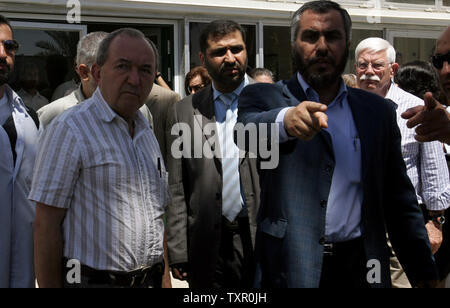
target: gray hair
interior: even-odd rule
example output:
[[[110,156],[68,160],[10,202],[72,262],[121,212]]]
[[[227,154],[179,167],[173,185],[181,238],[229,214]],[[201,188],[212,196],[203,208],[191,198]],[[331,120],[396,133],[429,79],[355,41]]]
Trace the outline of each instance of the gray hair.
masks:
[[[331,1],[312,1],[306,3],[297,10],[294,14],[292,18],[291,25],[291,42],[295,42],[298,34],[299,28],[300,27],[299,23],[301,16],[305,11],[310,10],[316,13],[322,14],[327,13],[331,10],[335,10],[339,12],[342,17],[344,25],[344,29],[346,34],[346,40],[348,43],[351,39],[351,31],[352,23],[351,18],[347,11],[341,7],[338,3]]]
[[[274,78],[273,74],[269,69],[265,68],[254,68],[253,70],[252,68],[248,74],[253,78],[257,77],[258,76],[267,76],[274,80]]]
[[[141,31],[131,28],[121,28],[111,33],[101,42],[97,52],[96,59],[96,64],[101,67],[105,64],[108,58],[109,52],[109,48],[113,40],[117,37],[122,35],[127,36],[133,38],[142,39],[147,42],[155,54],[155,62],[156,58],[157,52],[153,46]]]
[[[396,53],[394,48],[388,41],[378,37],[370,37],[361,41],[358,45],[355,50],[355,60],[357,60],[361,52],[368,51],[372,53],[376,53],[382,51],[386,51],[387,60],[390,64],[395,63],[396,57]]]
[[[100,31],[94,32],[88,34],[81,38],[77,45],[76,63],[77,65],[86,64],[90,69],[95,62],[97,51],[103,39],[107,37],[108,33]]]

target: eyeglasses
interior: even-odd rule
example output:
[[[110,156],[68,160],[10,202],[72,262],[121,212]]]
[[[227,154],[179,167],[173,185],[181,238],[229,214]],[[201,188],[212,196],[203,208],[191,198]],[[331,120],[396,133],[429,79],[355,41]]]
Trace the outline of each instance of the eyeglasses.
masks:
[[[19,49],[19,45],[17,41],[13,40],[3,40],[5,41],[0,41],[0,43],[2,43],[4,47],[6,52],[15,53]]]
[[[444,55],[440,54],[436,54],[431,57],[431,61],[433,65],[436,69],[442,69],[443,67],[443,63],[445,62],[450,63],[450,52],[448,52],[448,53]]]
[[[188,87],[189,93],[192,93],[192,91],[198,92],[201,89],[205,87],[205,85],[203,84],[199,84],[201,85],[190,86]]]
[[[366,70],[371,66],[374,71],[380,71],[384,69],[386,65],[386,64],[382,62],[370,63],[364,62],[361,62],[357,63],[357,68],[361,70]]]

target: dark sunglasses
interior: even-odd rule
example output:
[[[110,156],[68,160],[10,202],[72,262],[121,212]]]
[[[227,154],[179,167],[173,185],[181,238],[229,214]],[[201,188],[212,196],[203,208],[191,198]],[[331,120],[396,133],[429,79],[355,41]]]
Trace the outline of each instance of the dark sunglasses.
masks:
[[[444,55],[440,54],[433,55],[431,58],[432,63],[435,68],[438,69],[442,69],[444,61],[450,63],[450,52],[448,52],[448,53]]]
[[[4,47],[7,52],[17,52],[18,48],[19,50],[19,45],[17,41],[13,40],[3,40],[5,41],[1,41],[0,43],[2,43]]]
[[[188,89],[190,94],[193,90],[196,92],[200,90],[206,86],[202,84],[200,85],[198,85],[191,87],[189,85]]]

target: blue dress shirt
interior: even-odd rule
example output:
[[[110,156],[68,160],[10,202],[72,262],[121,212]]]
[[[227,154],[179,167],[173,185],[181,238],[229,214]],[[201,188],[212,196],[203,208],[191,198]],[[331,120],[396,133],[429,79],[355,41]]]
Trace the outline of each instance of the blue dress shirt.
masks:
[[[328,127],[326,130],[331,136],[336,165],[334,170],[330,192],[327,205],[325,233],[326,240],[330,242],[338,242],[347,241],[361,236],[361,209],[363,198],[361,160],[361,149],[360,142],[350,107],[347,98],[347,88],[342,80],[341,85],[337,96],[328,106],[326,113],[328,117]],[[309,101],[320,102],[318,93],[307,84],[298,72],[297,77],[299,82]],[[280,142],[284,142],[290,139],[285,131],[283,121],[286,113],[288,109],[293,107],[283,108],[278,115],[276,122],[280,124]]]

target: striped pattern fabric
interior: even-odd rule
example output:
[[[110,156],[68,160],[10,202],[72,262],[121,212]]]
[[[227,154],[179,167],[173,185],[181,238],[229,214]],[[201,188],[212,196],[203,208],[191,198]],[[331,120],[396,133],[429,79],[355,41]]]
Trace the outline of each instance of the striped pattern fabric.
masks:
[[[93,96],[82,104],[75,106],[54,120],[41,137],[31,191],[29,199],[51,206],[67,209],[63,226],[64,256],[70,259],[77,259],[83,264],[99,270],[128,271],[155,264],[163,259],[163,215],[166,205],[169,200],[167,176],[157,141],[147,122],[139,111],[135,118],[135,131],[133,139],[129,134],[127,123],[111,109],[97,89]]]
[[[409,108],[424,104],[423,100],[403,90],[394,84],[392,84],[385,98],[393,101],[397,106],[397,122],[401,132],[402,137],[401,144],[403,157],[406,165],[408,175],[414,185],[419,203],[424,203],[428,210],[442,210],[448,208],[450,204],[450,191],[449,174],[442,145],[439,141],[422,143],[415,140],[415,130],[407,128],[406,123],[408,121],[402,118],[401,114]]]
[[[222,193],[222,214],[232,223],[242,209],[240,187],[239,164],[239,150],[234,142],[233,130],[237,120],[237,96],[233,93],[228,94],[223,94],[219,97],[227,107],[225,121],[221,130],[220,139],[222,158],[223,184]],[[232,108],[234,102],[234,112]]]

